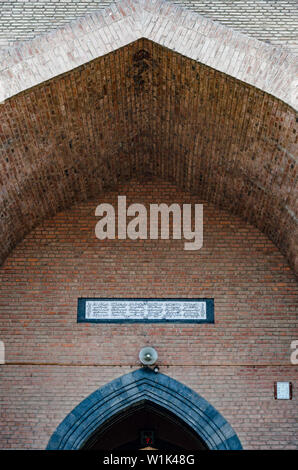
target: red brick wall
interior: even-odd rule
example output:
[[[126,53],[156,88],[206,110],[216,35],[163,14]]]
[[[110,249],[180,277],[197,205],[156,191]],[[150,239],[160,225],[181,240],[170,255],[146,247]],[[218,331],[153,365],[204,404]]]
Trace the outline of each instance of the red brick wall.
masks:
[[[245,448],[296,448],[294,428],[297,419],[297,367],[290,364],[290,342],[296,338],[297,284],[293,273],[276,247],[257,229],[224,211],[219,210],[210,204],[204,204],[204,247],[196,252],[183,251],[184,240],[111,240],[99,241],[95,236],[95,207],[103,201],[116,205],[117,195],[126,195],[129,203],[198,203],[203,201],[179,190],[171,184],[157,180],[128,183],[89,202],[81,203],[45,222],[29,234],[6,260],[0,271],[0,338],[6,345],[6,364],[0,367],[0,448],[44,448],[56,427],[70,410],[93,391],[111,380],[138,367],[138,352],[143,345],[150,344],[158,350],[162,372],[188,385],[209,401],[232,425]],[[211,297],[215,299],[215,324],[195,325],[160,324],[124,325],[76,324],[77,298],[93,296],[186,297]],[[293,401],[274,401],[273,384],[276,379],[293,381]]]

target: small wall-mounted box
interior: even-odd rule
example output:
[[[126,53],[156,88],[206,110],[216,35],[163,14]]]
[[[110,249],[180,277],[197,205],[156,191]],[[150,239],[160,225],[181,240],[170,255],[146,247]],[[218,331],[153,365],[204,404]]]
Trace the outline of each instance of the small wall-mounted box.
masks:
[[[290,382],[275,382],[274,385],[274,397],[275,399],[286,400],[291,400],[292,398],[292,383]]]

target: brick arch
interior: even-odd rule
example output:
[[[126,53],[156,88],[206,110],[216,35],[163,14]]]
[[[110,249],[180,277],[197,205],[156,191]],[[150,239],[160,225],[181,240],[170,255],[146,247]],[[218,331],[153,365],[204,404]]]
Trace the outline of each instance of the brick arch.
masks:
[[[0,72],[0,102],[18,93],[115,50],[141,38],[146,38],[183,55],[241,80],[281,99],[295,108],[297,104],[297,58],[285,49],[267,44],[230,29],[196,13],[164,0],[121,0],[111,4],[103,11],[94,12],[89,15],[64,27],[8,50],[2,53]]]
[[[210,450],[238,450],[242,449],[241,443],[235,432],[222,415],[203,398],[195,392],[181,383],[161,373],[156,374],[148,369],[138,369],[115,380],[94,392],[69,413],[50,438],[47,448],[49,450],[73,450],[80,449],[84,444],[105,421],[128,407],[141,401],[147,400],[160,406],[171,412],[192,428],[204,441]]]
[[[1,107],[1,145],[0,174],[2,189],[0,196],[0,262],[34,226],[75,203],[97,196],[101,192],[133,177],[154,176],[173,181],[182,188],[239,216],[256,226],[270,238],[287,258],[292,267],[297,271],[297,207],[296,115],[291,107],[273,96],[215,69],[188,58],[146,39],[140,39],[124,47],[40,84],[8,99]]]

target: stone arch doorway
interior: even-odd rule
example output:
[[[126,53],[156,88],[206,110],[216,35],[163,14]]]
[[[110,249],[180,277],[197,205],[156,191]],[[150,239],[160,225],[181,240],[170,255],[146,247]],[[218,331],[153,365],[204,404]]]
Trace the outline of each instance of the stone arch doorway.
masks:
[[[148,400],[144,400],[130,406],[126,409],[116,414],[100,427],[83,446],[83,449],[123,451],[150,449],[173,451],[194,450],[205,450],[207,447],[198,434],[193,431],[188,425],[171,412],[163,408]]]
[[[48,451],[60,449],[71,450],[86,448],[99,448],[101,438],[106,439],[106,446],[119,448],[141,448],[136,432],[161,430],[154,437],[156,446],[174,449],[203,449],[240,450],[242,446],[235,432],[222,415],[202,397],[181,383],[161,373],[156,374],[150,370],[144,369],[139,369],[115,380],[94,392],[76,407],[61,423],[51,437],[47,447]],[[135,416],[137,425],[135,430],[126,442],[118,436],[118,441],[108,444],[109,434],[117,423],[124,428],[128,421],[130,414]],[[165,434],[171,423],[175,428],[177,435],[184,439],[182,447],[176,439]],[[141,421],[147,416],[147,422]]]

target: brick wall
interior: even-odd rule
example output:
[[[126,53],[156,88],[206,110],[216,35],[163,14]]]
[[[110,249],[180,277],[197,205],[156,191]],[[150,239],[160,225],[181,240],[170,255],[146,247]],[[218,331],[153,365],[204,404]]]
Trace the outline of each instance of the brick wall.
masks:
[[[99,194],[95,199],[81,203],[43,223],[26,237],[6,260],[0,271],[0,337],[6,344],[6,365],[0,367],[0,407],[1,411],[0,448],[44,448],[56,427],[69,411],[91,392],[113,379],[138,367],[138,352],[143,345],[150,344],[158,350],[162,372],[190,386],[218,409],[234,428],[245,448],[296,448],[295,427],[297,420],[297,366],[290,365],[290,342],[297,337],[297,283],[284,258],[272,243],[259,230],[240,219],[216,208],[193,195],[183,192],[171,183],[159,180],[138,179],[119,186],[112,191]],[[127,195],[128,203],[204,203],[204,247],[196,252],[183,251],[183,240],[98,240],[95,236],[95,207],[103,201],[116,205],[117,194]],[[210,297],[215,298],[215,325],[105,325],[76,323],[77,297],[101,296]],[[291,380],[294,384],[292,401],[276,401],[273,396],[274,380]]]
[[[183,6],[211,19],[257,39],[285,47],[295,53],[298,53],[296,32],[298,23],[297,4],[295,0],[238,0],[234,1],[226,0],[214,0],[210,1],[204,0],[186,0],[172,2]],[[11,46],[17,41],[22,41],[31,39],[38,35],[60,27],[71,21],[97,10],[106,8],[112,2],[108,1],[60,0],[14,0],[4,1],[0,4],[0,48],[5,48]]]
[[[0,96],[8,99],[1,107],[0,144],[0,248],[1,262],[13,250],[0,270],[0,339],[5,341],[7,365],[1,366],[0,448],[44,448],[55,427],[76,404],[97,387],[137,367],[137,353],[145,343],[158,348],[162,371],[194,388],[216,407],[236,430],[245,448],[295,448],[297,367],[290,365],[290,341],[296,338],[297,283],[281,251],[298,270],[296,201],[297,195],[295,151],[297,140],[294,109],[278,99],[294,104],[295,58],[286,52],[235,33],[195,15],[159,2],[146,3],[146,13],[142,17],[140,1],[127,1],[102,15],[93,15],[42,38],[2,54]],[[129,195],[131,202],[200,202],[199,197],[209,201],[205,205],[205,248],[194,254],[183,250],[183,241],[98,241],[94,235],[94,210],[98,202],[115,202],[118,192]],[[78,296],[148,296],[215,297],[216,324],[191,327],[174,325],[104,326],[76,324],[76,304]],[[257,24],[249,20],[252,7],[265,19],[264,9],[270,8],[270,25],[257,31],[259,40],[283,31],[283,25],[272,27],[277,13],[292,20],[294,15],[283,10],[289,2],[221,2],[221,9],[205,2],[195,3],[212,17],[224,11],[225,19],[237,23],[236,7],[241,13],[241,27],[249,22],[251,32]],[[77,6],[73,18],[83,14],[78,8],[94,2],[46,2],[40,32],[48,30],[49,16],[55,28],[70,19],[64,8]],[[19,2],[9,2],[23,25],[24,37],[33,38],[37,31],[31,21],[43,3],[27,2],[22,12]],[[273,400],[273,380],[294,381],[294,400],[285,402]],[[105,192],[134,177],[139,178],[111,193]],[[12,25],[4,14],[9,38]],[[273,239],[280,252],[257,228]],[[8,2],[1,2],[2,16],[6,9]],[[177,184],[156,181],[157,176]],[[26,25],[27,9],[31,19]]]

